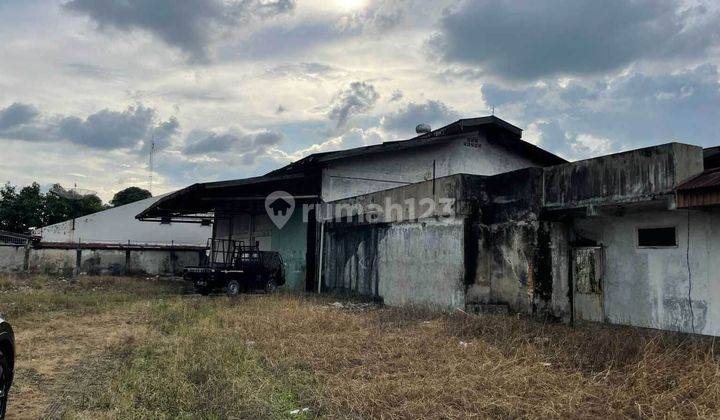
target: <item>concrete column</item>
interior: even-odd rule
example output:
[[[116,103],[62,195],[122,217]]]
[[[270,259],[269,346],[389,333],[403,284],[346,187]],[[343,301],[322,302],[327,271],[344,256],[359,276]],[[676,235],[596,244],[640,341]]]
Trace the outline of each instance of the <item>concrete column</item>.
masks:
[[[23,269],[26,273],[29,269],[29,262],[31,250],[31,244],[30,240],[28,240],[25,245],[24,254]]]

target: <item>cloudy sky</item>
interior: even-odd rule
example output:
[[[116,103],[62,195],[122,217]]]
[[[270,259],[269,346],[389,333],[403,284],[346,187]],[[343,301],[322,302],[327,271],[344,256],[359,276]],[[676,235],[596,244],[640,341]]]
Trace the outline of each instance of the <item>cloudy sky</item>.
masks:
[[[416,123],[425,122],[437,127],[460,118],[494,114],[525,129],[523,138],[571,160],[672,141],[708,146],[720,144],[720,9],[715,2],[587,0],[520,1],[505,0],[1,0],[0,13],[0,181],[23,185],[36,181],[45,187],[55,182],[96,190],[105,201],[121,188],[133,185],[148,187],[148,156],[152,139],[156,145],[153,193],[160,194],[195,182],[256,176],[313,152],[340,149],[411,137]]]

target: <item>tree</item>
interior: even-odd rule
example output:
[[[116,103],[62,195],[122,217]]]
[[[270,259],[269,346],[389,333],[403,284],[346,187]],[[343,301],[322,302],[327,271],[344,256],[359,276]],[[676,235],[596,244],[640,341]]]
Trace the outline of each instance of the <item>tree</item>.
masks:
[[[40,187],[37,183],[24,187],[18,193],[16,187],[7,183],[0,191],[0,230],[5,230],[20,233],[25,233],[31,228],[41,226],[43,221],[43,196],[40,192]]]
[[[150,191],[133,186],[125,189],[115,194],[113,198],[109,203],[116,207],[131,203],[148,198],[153,197]]]
[[[71,199],[51,193],[44,194],[40,193],[40,187],[37,183],[24,187],[18,192],[17,188],[8,183],[0,189],[0,229],[20,233],[27,233],[30,229],[49,225],[80,217],[106,209],[100,198],[95,195],[89,195]]]

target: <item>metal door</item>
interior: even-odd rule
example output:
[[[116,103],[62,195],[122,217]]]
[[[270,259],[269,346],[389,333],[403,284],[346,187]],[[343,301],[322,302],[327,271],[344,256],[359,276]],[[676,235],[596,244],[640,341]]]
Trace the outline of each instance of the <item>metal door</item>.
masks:
[[[601,322],[604,320],[603,297],[603,270],[604,266],[603,249],[600,247],[577,247],[572,250],[573,311],[575,320],[580,321],[588,321]]]

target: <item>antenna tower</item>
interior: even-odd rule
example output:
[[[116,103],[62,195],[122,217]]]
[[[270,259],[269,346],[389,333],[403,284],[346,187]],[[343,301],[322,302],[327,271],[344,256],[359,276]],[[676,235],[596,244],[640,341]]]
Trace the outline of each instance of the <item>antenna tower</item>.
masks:
[[[151,140],[151,145],[149,153],[149,190],[152,194],[153,177],[154,169],[154,158],[155,146],[154,133],[153,136]]]

